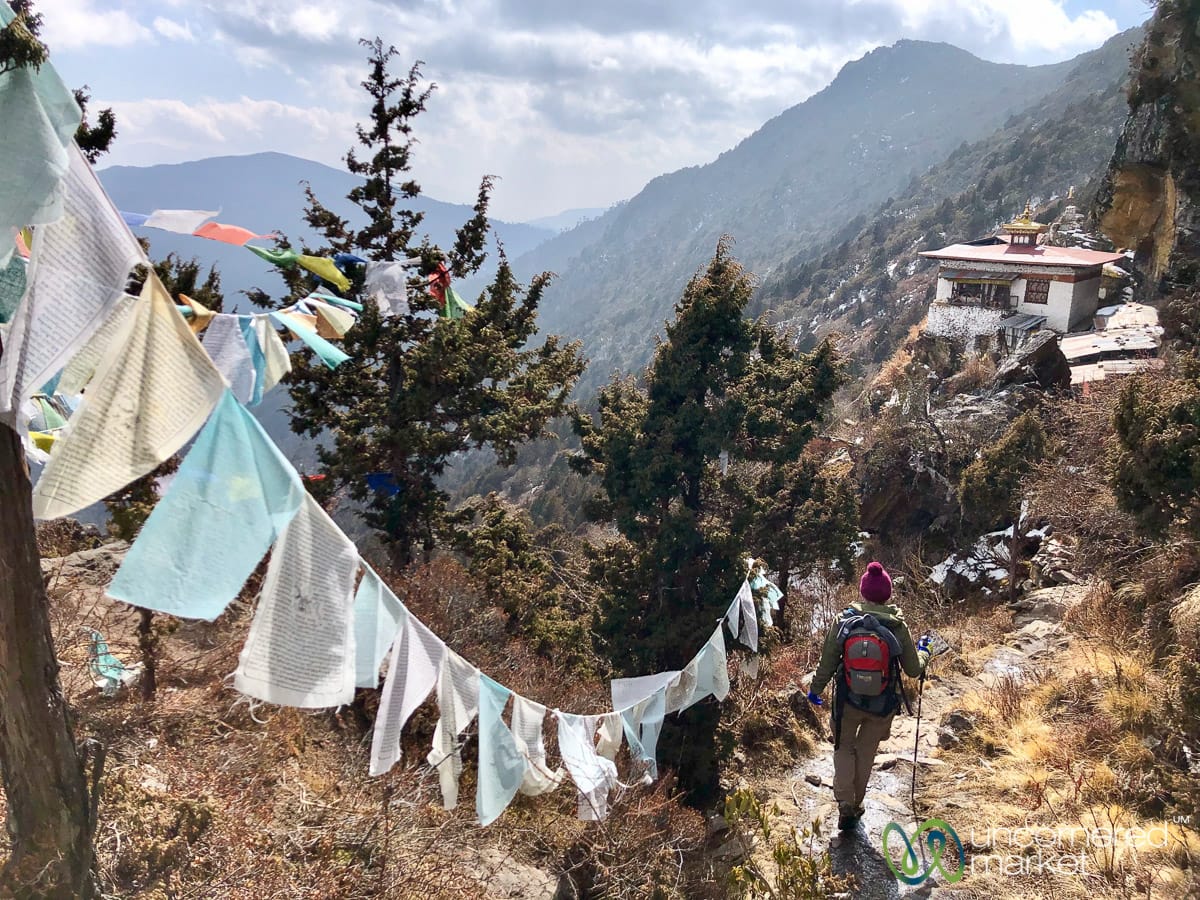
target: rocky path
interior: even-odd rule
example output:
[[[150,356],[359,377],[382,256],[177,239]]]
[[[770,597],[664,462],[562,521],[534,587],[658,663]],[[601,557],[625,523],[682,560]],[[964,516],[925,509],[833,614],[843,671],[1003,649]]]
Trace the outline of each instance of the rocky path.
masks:
[[[866,813],[855,831],[840,835],[836,830],[836,808],[832,795],[832,742],[823,740],[811,759],[763,786],[792,826],[803,829],[819,820],[820,830],[813,844],[818,851],[829,849],[835,873],[854,875],[859,883],[854,898],[930,897],[943,892],[933,878],[915,888],[896,880],[882,854],[882,833],[889,823],[896,822],[911,836],[917,824],[932,816],[944,818],[953,826],[955,820],[968,823],[973,805],[970,771],[956,769],[953,759],[941,760],[939,742],[954,743],[954,727],[961,722],[952,715],[961,697],[970,692],[985,690],[1002,677],[1021,678],[1071,641],[1061,624],[1062,613],[1087,591],[1083,586],[1037,590],[1018,602],[1012,631],[993,649],[976,676],[951,672],[946,660],[935,660],[925,681],[917,759],[916,811],[912,809],[913,758],[917,727],[917,698],[912,698],[914,717],[901,712],[894,720],[890,737],[880,747],[865,803]],[[922,786],[937,782],[938,808],[931,808]],[[820,715],[828,735],[828,715],[822,710]]]

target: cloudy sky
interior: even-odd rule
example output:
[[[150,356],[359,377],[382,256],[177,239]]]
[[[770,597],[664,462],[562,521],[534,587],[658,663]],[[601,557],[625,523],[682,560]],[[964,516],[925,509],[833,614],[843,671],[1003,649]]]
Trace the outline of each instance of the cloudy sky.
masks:
[[[88,84],[97,102],[115,107],[121,132],[110,162],[141,165],[274,149],[338,166],[366,109],[358,83],[364,74],[359,37],[379,35],[398,49],[403,65],[420,58],[438,89],[419,127],[416,176],[428,195],[469,203],[484,172],[500,176],[493,211],[505,219],[523,220],[581,206],[601,207],[630,196],[657,174],[710,160],[783,110],[824,87],[844,63],[901,38],[947,41],[992,61],[1038,64],[1064,60],[1149,17],[1145,0],[577,0],[38,0],[53,60],[70,85]]]

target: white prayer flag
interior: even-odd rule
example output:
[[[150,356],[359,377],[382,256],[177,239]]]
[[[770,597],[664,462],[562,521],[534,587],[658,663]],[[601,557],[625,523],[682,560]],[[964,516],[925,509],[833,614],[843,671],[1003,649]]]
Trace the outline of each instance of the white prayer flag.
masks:
[[[479,702],[479,670],[452,650],[447,649],[438,682],[438,703],[441,716],[435,728],[433,747],[426,760],[438,770],[444,808],[450,810],[456,808],[458,796],[458,781],[462,771],[461,748],[458,744],[458,737],[470,724],[478,714]]]
[[[518,695],[514,694],[511,730],[528,763],[519,791],[526,796],[536,796],[553,790],[560,786],[566,775],[564,768],[551,769],[548,765],[543,733],[544,720],[548,711],[546,707]]]
[[[446,651],[445,643],[410,613],[405,619],[391,652],[388,670],[375,723],[371,751],[370,776],[379,776],[390,770],[401,757],[400,742],[403,727],[411,715],[426,699],[437,683]]]
[[[70,168],[65,183],[65,207],[61,220],[35,229],[29,274],[29,288],[11,324],[0,363],[0,411],[12,423],[22,402],[56,375],[108,317],[124,293],[130,270],[144,255],[76,145],[70,145]]]
[[[193,234],[205,221],[218,215],[220,211],[196,210],[154,210],[142,225],[183,234]]]
[[[184,446],[204,424],[225,389],[224,382],[154,274],[150,273],[136,306],[136,314],[128,319],[111,345],[33,491],[33,514],[45,520],[67,515],[91,505],[156,468]]]
[[[269,315],[254,315],[253,324],[264,358],[264,367],[262,393],[264,394],[277,384],[291,369],[290,356]]]
[[[253,396],[255,383],[255,372],[250,349],[243,334],[240,316],[217,313],[203,334],[202,344],[217,369],[228,383],[236,399],[243,404],[247,404]]]
[[[334,707],[354,700],[354,635],[352,614],[355,577],[359,563],[356,547],[308,494],[302,507],[283,531],[272,552],[258,605],[235,674],[235,689],[270,703],[305,708]]]
[[[369,262],[365,269],[364,282],[365,294],[374,301],[382,317],[406,314],[409,310],[407,296],[407,277],[406,267],[421,262],[418,256],[402,262]]]

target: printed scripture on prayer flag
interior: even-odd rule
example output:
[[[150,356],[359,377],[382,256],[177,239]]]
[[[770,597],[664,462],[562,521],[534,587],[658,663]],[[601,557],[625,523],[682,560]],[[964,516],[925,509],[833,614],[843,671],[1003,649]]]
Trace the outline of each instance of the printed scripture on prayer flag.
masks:
[[[179,313],[156,275],[151,271],[132,315],[110,346],[82,400],[33,491],[34,516],[45,519],[69,515],[96,502],[151,471],[181,449],[202,427],[226,388],[221,377]]]
[[[130,270],[142,257],[142,251],[99,184],[92,169],[75,144],[71,145],[63,217],[57,222],[39,227],[34,234],[34,251],[28,274],[28,290],[12,321],[0,362],[0,412],[18,409],[22,401],[57,374],[107,318],[124,293]]]
[[[273,549],[260,596],[234,679],[235,689],[266,702],[303,708],[335,707],[352,701],[354,694],[354,634],[353,623],[354,581],[360,564],[356,548],[310,495],[305,494],[300,510],[284,528]]]

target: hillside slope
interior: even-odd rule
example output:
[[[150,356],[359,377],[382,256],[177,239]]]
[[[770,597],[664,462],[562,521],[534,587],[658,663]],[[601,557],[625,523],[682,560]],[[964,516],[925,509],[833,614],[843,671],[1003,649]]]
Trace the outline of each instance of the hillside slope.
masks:
[[[1097,50],[1073,61],[1049,66],[1027,67],[989,63],[946,44],[902,41],[848,64],[825,90],[781,114],[709,165],[684,169],[652,180],[638,195],[599,218],[550,241],[518,260],[518,273],[524,277],[547,268],[560,274],[543,305],[543,328],[585,338],[592,364],[590,385],[605,380],[613,369],[632,370],[647,361],[652,341],[692,272],[711,255],[720,234],[733,234],[739,259],[761,274],[769,274],[775,262],[825,242],[855,216],[873,208],[963,142],[981,139],[1062,85]]]

